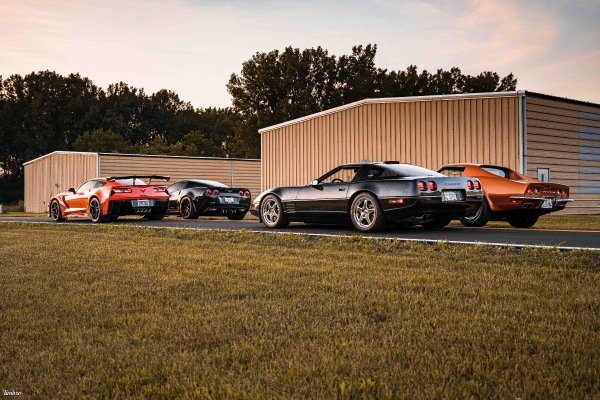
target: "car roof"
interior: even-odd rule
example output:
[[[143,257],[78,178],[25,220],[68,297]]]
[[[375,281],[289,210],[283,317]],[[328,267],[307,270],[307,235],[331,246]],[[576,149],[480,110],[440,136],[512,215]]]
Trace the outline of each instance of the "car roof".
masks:
[[[224,186],[228,186],[218,181],[206,180],[189,179],[185,179],[172,183],[175,184],[181,182],[191,182],[198,183],[204,185],[210,186],[215,185]]]

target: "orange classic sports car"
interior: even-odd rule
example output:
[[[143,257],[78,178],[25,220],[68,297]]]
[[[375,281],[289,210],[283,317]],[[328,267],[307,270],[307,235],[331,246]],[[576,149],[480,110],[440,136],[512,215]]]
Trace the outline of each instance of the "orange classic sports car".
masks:
[[[507,220],[513,227],[522,228],[529,228],[537,222],[539,216],[564,209],[567,203],[572,201],[569,197],[569,187],[561,184],[540,181],[521,174],[501,166],[462,163],[444,165],[437,171],[448,176],[469,177],[478,179],[481,183],[484,195],[482,206],[476,211],[465,214],[460,220],[463,225],[470,226],[483,226],[490,220]]]
[[[150,176],[124,176],[92,179],[87,181],[77,189],[71,188],[66,192],[60,193],[51,198],[49,205],[49,215],[55,221],[62,221],[70,217],[90,217],[94,223],[114,220],[123,215],[139,215],[148,219],[157,220],[164,218],[168,208],[169,195],[165,186],[157,185],[149,185],[153,178],[168,181],[170,177],[152,175]],[[149,179],[148,183],[142,179]]]

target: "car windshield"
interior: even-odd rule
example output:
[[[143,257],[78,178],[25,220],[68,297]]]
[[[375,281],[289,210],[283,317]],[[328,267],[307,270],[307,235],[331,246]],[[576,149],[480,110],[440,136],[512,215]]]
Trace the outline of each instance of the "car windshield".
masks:
[[[413,177],[434,176],[444,176],[444,175],[434,171],[422,167],[416,166],[409,164],[394,164],[390,165],[377,165],[385,171],[380,175],[379,179],[402,178]]]
[[[438,172],[446,176],[451,177],[462,177],[464,172],[465,167],[445,167],[447,168],[440,169]]]
[[[133,178],[129,178],[127,179],[119,179],[115,180],[115,182],[121,185],[128,186],[136,185],[140,186],[144,186],[148,184],[144,181],[138,178],[134,180]]]

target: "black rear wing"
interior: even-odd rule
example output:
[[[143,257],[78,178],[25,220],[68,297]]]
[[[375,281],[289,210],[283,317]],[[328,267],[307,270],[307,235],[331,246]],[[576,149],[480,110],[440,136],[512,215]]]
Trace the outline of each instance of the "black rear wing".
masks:
[[[118,176],[106,177],[107,181],[113,181],[123,179],[133,179],[135,185],[135,180],[138,179],[148,179],[149,181],[149,185],[152,179],[157,179],[166,181],[170,181],[170,176],[150,175],[130,175],[126,176]]]

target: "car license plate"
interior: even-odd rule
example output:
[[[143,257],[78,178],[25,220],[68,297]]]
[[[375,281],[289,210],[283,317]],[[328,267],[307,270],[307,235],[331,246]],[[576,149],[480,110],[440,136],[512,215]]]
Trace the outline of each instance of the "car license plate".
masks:
[[[135,207],[146,207],[151,206],[150,201],[151,200],[132,200],[132,206]]]
[[[445,202],[451,202],[460,201],[461,197],[460,197],[458,192],[457,191],[449,190],[445,190],[447,191],[442,191],[442,201]]]
[[[222,202],[226,204],[235,204],[235,198],[233,197],[221,197]]]
[[[543,203],[542,204],[541,208],[548,209],[553,207],[553,204],[552,199],[545,199]]]

